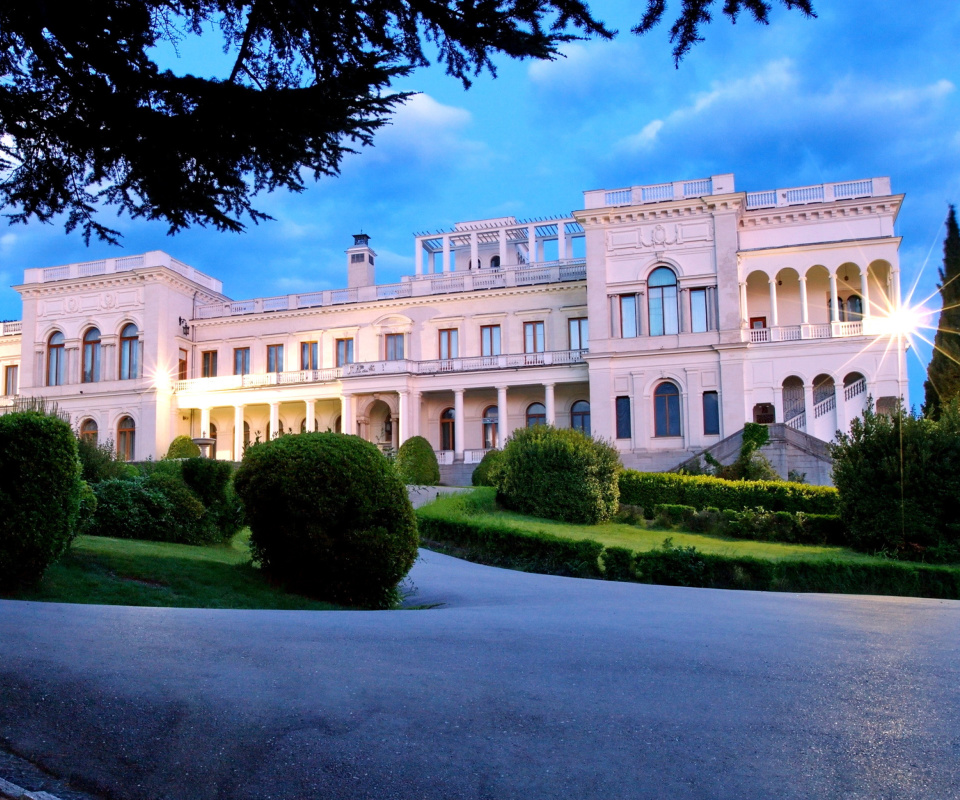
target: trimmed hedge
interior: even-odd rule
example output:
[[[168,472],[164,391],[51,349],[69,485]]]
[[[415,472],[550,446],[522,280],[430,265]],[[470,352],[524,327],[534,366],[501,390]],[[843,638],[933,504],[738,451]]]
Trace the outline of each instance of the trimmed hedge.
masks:
[[[492,487],[496,486],[496,472],[500,465],[502,460],[502,451],[498,449],[491,449],[486,453],[481,461],[475,468],[472,474],[471,481],[473,486],[483,486]]]
[[[179,435],[172,441],[164,458],[168,460],[200,457],[201,453],[199,446],[188,436],[184,435]]]
[[[658,504],[685,505],[700,509],[711,507],[721,510],[729,509],[740,511],[746,508],[761,508],[771,511],[803,512],[809,514],[838,514],[838,494],[835,488],[776,481],[730,481],[709,476],[693,476],[670,473],[644,473],[633,470],[624,470],[619,477],[620,499],[622,503],[639,506],[651,511]]]
[[[82,501],[85,514],[91,506],[89,496],[82,499],[84,492],[76,439],[68,423],[58,418],[35,410],[0,415],[0,589],[5,591],[38,583],[47,567],[62,555],[76,535]]]
[[[427,439],[421,436],[414,436],[403,442],[398,450],[395,462],[395,468],[405,484],[434,486],[440,484],[440,472],[437,458],[432,446]]]

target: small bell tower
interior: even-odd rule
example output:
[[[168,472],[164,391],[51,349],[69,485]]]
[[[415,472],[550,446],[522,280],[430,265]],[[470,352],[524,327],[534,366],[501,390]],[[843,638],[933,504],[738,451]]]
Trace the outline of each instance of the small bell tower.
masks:
[[[370,238],[366,233],[353,234],[354,245],[347,250],[348,272],[348,287],[352,288],[375,285],[375,258],[376,254],[369,245]]]

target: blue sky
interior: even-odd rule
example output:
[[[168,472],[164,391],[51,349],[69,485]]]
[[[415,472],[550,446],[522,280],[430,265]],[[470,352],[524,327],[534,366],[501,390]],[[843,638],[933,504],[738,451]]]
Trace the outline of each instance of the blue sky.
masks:
[[[420,92],[377,137],[376,145],[344,161],[341,177],[312,184],[300,195],[278,193],[261,197],[258,207],[276,218],[236,236],[198,228],[169,238],[162,224],[114,220],[124,234],[123,250],[65,234],[61,225],[0,227],[0,319],[20,318],[19,296],[8,287],[21,279],[23,269],[161,249],[223,280],[226,294],[238,299],[345,285],[345,249],[361,229],[371,235],[378,258],[378,282],[391,282],[413,270],[413,232],[450,226],[456,221],[502,215],[547,216],[583,207],[581,191],[734,173],[739,191],[890,175],[894,191],[907,194],[898,224],[904,291],[915,281],[920,299],[935,292],[947,203],[960,201],[959,4],[950,0],[919,0],[908,7],[872,0],[815,0],[815,21],[777,6],[766,28],[744,18],[734,27],[723,17],[705,29],[705,37],[675,70],[665,24],[640,39],[628,33],[640,12],[640,3],[590,3],[598,17],[622,32],[613,42],[591,41],[568,45],[564,59],[546,63],[500,61],[496,80],[484,74],[468,92],[436,66],[419,70],[396,88]],[[225,68],[215,40],[185,47],[171,66],[177,71],[214,76]],[[919,405],[928,347],[910,356],[911,401]]]

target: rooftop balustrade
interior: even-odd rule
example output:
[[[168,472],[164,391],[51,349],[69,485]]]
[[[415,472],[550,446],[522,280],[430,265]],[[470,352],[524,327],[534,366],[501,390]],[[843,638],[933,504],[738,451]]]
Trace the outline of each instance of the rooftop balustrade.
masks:
[[[24,284],[43,283],[121,273],[143,268],[164,267],[173,271],[185,278],[218,294],[222,294],[222,282],[184,263],[161,251],[151,251],[143,254],[44,268],[32,268],[24,271]]]
[[[0,323],[0,336],[17,335],[22,332],[22,321],[8,321]]]

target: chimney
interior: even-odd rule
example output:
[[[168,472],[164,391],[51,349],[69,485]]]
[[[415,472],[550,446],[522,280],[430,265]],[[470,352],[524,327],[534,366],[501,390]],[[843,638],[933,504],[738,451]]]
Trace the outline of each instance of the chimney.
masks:
[[[374,262],[376,254],[369,246],[370,237],[365,233],[353,234],[354,245],[347,250],[348,272],[348,287],[352,288],[375,285],[375,275]]]

